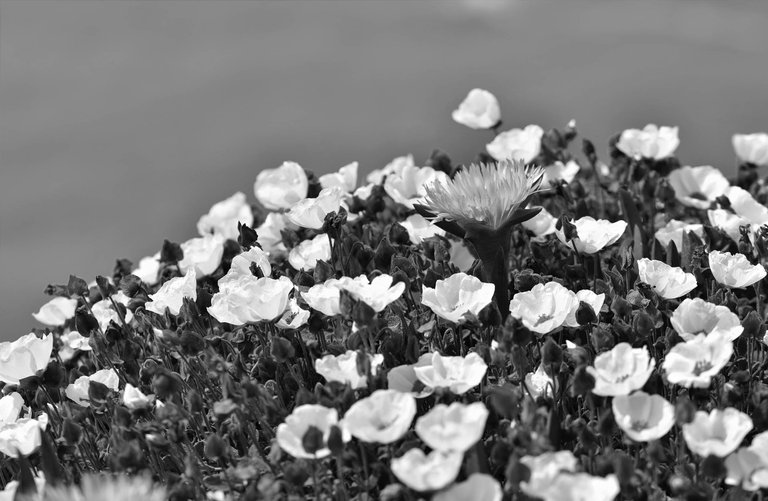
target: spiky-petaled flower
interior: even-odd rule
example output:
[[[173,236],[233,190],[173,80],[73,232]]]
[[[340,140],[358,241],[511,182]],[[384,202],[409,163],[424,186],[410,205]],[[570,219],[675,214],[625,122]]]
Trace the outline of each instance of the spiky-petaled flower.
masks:
[[[106,500],[115,501],[165,501],[167,494],[164,488],[154,483],[149,477],[143,476],[132,477],[124,475],[90,475],[83,477],[80,487],[74,486],[51,488],[47,489],[45,500],[50,501],[102,501]]]

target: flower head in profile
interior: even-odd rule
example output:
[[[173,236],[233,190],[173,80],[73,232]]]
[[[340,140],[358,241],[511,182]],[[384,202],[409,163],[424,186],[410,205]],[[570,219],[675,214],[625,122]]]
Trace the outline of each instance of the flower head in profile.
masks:
[[[595,358],[594,365],[587,367],[587,371],[595,378],[593,393],[600,396],[609,396],[626,395],[633,391],[643,387],[653,371],[655,366],[655,361],[650,355],[647,348],[633,348],[626,341],[618,344],[608,352],[601,353]]]
[[[627,228],[627,222],[622,220],[614,222],[601,219],[595,219],[590,216],[585,216],[571,222],[576,228],[577,236],[568,242],[562,228],[558,229],[555,233],[559,240],[570,247],[574,248],[577,252],[585,254],[593,254],[600,251],[604,248],[617,242]]]
[[[442,489],[455,480],[459,472],[463,458],[463,452],[442,452],[434,450],[427,455],[420,448],[412,448],[400,457],[392,459],[391,464],[392,473],[404,484],[414,490],[422,492]]]
[[[637,261],[639,278],[640,281],[651,286],[656,292],[660,296],[665,299],[674,299],[683,296],[696,288],[698,284],[694,275],[686,272],[682,269],[678,267],[672,267],[661,261],[643,258]]]
[[[47,367],[53,349],[53,335],[49,334],[39,338],[34,333],[30,333],[12,342],[0,342],[0,380],[8,384],[18,384],[20,380],[34,375]]]
[[[674,190],[676,198],[684,205],[701,209],[708,209],[716,198],[726,193],[731,184],[719,170],[711,166],[685,166],[670,172],[668,179],[670,184]]]
[[[175,277],[165,282],[156,293],[150,295],[150,301],[145,304],[146,310],[154,312],[161,315],[165,313],[166,307],[173,315],[178,315],[183,304],[184,297],[195,300],[197,296],[197,279],[196,272],[194,267],[190,267],[184,276],[180,277]]]
[[[356,299],[364,302],[376,312],[381,312],[386,306],[395,301],[402,295],[405,289],[405,282],[400,282],[393,284],[393,277],[386,274],[382,274],[369,281],[366,275],[361,275],[355,278],[346,277],[342,277],[339,282],[340,287]]]
[[[521,129],[515,128],[499,133],[492,142],[486,145],[486,149],[491,156],[498,161],[513,160],[519,160],[526,163],[531,161],[538,156],[541,150],[541,140],[544,134],[544,130],[538,125],[531,124]]]
[[[623,131],[616,146],[624,154],[632,158],[639,159],[644,158],[658,160],[671,156],[679,145],[678,128],[676,127],[663,126],[659,127],[654,124],[648,124],[642,129],[628,129]]]
[[[410,239],[412,243],[417,244],[428,238],[438,235],[442,236],[446,233],[444,230],[433,224],[421,215],[419,214],[412,214],[400,223],[407,231]]]
[[[677,384],[685,387],[708,388],[712,379],[728,362],[734,350],[732,342],[722,335],[716,333],[711,335],[698,334],[683,343],[673,346],[666,356],[662,365],[668,381],[673,384]]]
[[[270,210],[288,209],[307,196],[309,181],[303,168],[295,162],[284,162],[280,167],[261,171],[257,176],[254,186],[255,197],[263,206]]]
[[[737,315],[731,311],[728,307],[711,303],[699,298],[687,298],[675,309],[670,318],[671,325],[682,338],[687,341],[693,339],[698,333],[707,335],[714,334],[721,335],[731,342],[742,334],[743,328]]]
[[[496,97],[490,92],[484,89],[474,88],[468,94],[456,110],[453,111],[452,116],[453,120],[472,129],[488,129],[497,126],[501,119],[501,113],[499,103]]]
[[[331,278],[320,284],[317,284],[311,287],[306,291],[301,293],[302,299],[312,308],[330,317],[338,315],[341,313],[340,305],[341,291],[342,290],[338,279]]]
[[[337,212],[341,206],[344,193],[343,187],[335,186],[330,188],[326,188],[321,191],[316,198],[305,198],[293,204],[290,210],[287,214],[287,220],[298,226],[311,229],[320,230],[323,226],[326,215],[332,212]]]
[[[363,441],[387,444],[399,440],[408,430],[417,411],[415,398],[410,394],[388,389],[382,389],[374,392],[369,396],[354,403],[345,414],[344,419],[345,426],[353,436]]]
[[[612,405],[613,415],[618,426],[634,441],[643,442],[657,440],[666,435],[675,423],[675,410],[673,405],[659,395],[650,395],[642,391],[637,391],[629,395],[620,395],[613,398]]]
[[[63,297],[55,297],[40,308],[38,312],[33,313],[33,317],[39,322],[49,326],[60,326],[65,324],[67,320],[74,316],[77,304],[77,300]]]
[[[700,238],[704,238],[704,228],[702,224],[696,223],[689,223],[682,221],[672,219],[664,226],[655,232],[655,238],[666,248],[670,242],[674,243],[678,251],[681,252],[683,247],[683,237],[686,232],[692,232]]]
[[[348,193],[354,192],[357,184],[358,172],[358,162],[353,162],[342,167],[336,172],[322,175],[319,179],[322,189],[338,186],[342,187]]]
[[[710,269],[715,279],[721,284],[731,288],[744,288],[754,284],[766,277],[766,270],[762,264],[752,265],[744,254],[739,253],[733,254],[714,250],[709,253],[709,263]]]
[[[13,422],[4,424],[0,429],[0,453],[16,459],[20,456],[28,456],[37,450],[40,446],[42,442],[41,433],[48,427],[48,415],[42,412],[37,418],[26,417],[20,418]]]
[[[734,134],[732,140],[733,146],[736,154],[740,161],[753,164],[757,166],[763,166],[768,165],[768,133],[762,133],[740,134]]]
[[[752,419],[746,414],[732,407],[723,410],[715,409],[708,413],[704,411],[697,411],[693,421],[683,425],[683,436],[688,447],[691,451],[703,457],[714,455],[720,457],[724,457],[736,450],[753,427]]]
[[[161,486],[155,484],[149,476],[138,476],[95,474],[91,474],[83,477],[79,485],[53,487],[46,490],[45,499],[51,501],[92,501],[101,500],[122,501],[134,501],[138,499],[145,501],[164,501],[167,497],[166,490]]]
[[[231,239],[236,240],[238,235],[238,222],[242,223],[248,226],[252,225],[254,218],[253,213],[250,206],[247,202],[245,193],[238,192],[230,197],[222,201],[215,203],[210,209],[208,213],[200,217],[197,224],[197,228],[200,235],[203,236],[210,234],[220,234],[226,239]]]
[[[331,247],[328,235],[321,233],[312,238],[303,241],[289,252],[288,259],[289,263],[294,269],[299,270],[310,271],[314,269],[319,260],[331,260]]]

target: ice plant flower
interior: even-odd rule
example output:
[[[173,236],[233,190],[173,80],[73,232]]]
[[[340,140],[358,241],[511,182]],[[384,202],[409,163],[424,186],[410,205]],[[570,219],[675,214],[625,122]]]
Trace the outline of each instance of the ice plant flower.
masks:
[[[310,314],[308,310],[301,308],[295,298],[290,298],[288,305],[282,316],[276,321],[276,326],[281,329],[292,330],[298,329],[308,321]]]
[[[284,162],[280,167],[261,171],[257,176],[254,186],[255,197],[266,209],[273,210],[289,209],[298,202],[306,197],[308,192],[308,178],[303,168],[295,162]]]
[[[666,435],[675,423],[675,410],[673,405],[659,395],[650,395],[642,391],[637,391],[629,395],[623,395],[615,396],[612,401],[612,408],[614,417],[617,424],[626,434],[631,439],[638,442],[645,442],[657,440]]]
[[[617,242],[627,228],[627,221],[620,221],[612,222],[600,219],[596,220],[590,216],[585,216],[571,222],[576,227],[577,237],[568,242],[562,228],[557,230],[555,233],[558,239],[569,247],[574,248],[578,252],[584,254],[593,254]]]
[[[359,373],[357,362],[358,352],[353,350],[349,350],[338,356],[330,354],[324,356],[320,359],[315,360],[314,366],[317,373],[321,375],[328,381],[332,381],[350,385],[354,389],[359,389],[367,387],[367,375]],[[385,357],[381,354],[365,354],[369,361],[371,375],[376,375]]]
[[[551,489],[554,481],[561,473],[568,472],[575,472],[578,464],[578,461],[572,452],[567,450],[552,452],[548,452],[535,456],[526,455],[520,458],[520,462],[528,468],[530,472],[530,476],[527,480],[519,482],[521,491],[530,497],[546,499],[546,495]]]
[[[609,351],[597,355],[594,362],[594,366],[588,366],[586,370],[595,378],[595,385],[591,392],[600,396],[611,396],[626,395],[643,387],[653,371],[655,366],[655,360],[650,355],[647,348],[633,348],[629,343],[623,342],[616,345]]]
[[[677,200],[687,206],[702,209],[708,209],[714,201],[728,191],[730,184],[721,171],[711,166],[701,166],[695,167],[685,166],[674,170],[668,176],[669,183],[674,190]]]
[[[49,487],[45,492],[45,501],[92,501],[99,500],[122,501],[163,501],[168,498],[168,494],[163,486],[154,483],[151,477],[147,475],[130,476],[123,474],[114,475],[108,474],[88,474],[83,476],[79,485]]]
[[[528,163],[532,161],[539,155],[541,148],[541,142],[544,132],[540,126],[536,125],[529,125],[522,129],[515,128],[499,133],[492,142],[486,145],[486,149],[491,156],[498,161],[518,160],[524,163]]]
[[[415,244],[419,244],[426,239],[437,235],[441,236],[446,234],[444,230],[433,224],[421,215],[419,214],[412,214],[400,223],[406,230],[408,233],[410,241]]]
[[[338,315],[341,313],[340,307],[341,287],[338,279],[327,279],[324,283],[315,285],[311,287],[306,291],[301,293],[302,297],[310,307],[330,317]]]
[[[393,285],[393,277],[386,274],[382,274],[369,281],[366,275],[361,275],[353,279],[349,277],[342,277],[339,281],[339,287],[347,292],[354,298],[365,303],[378,313],[384,310],[386,306],[395,301],[402,295],[405,289],[405,282],[399,282]]]
[[[571,160],[564,164],[562,162],[558,161],[544,168],[544,174],[542,184],[546,189],[552,184],[563,180],[566,184],[570,184],[581,169],[579,165],[575,160]]]
[[[180,245],[184,255],[182,259],[178,264],[179,268],[182,273],[186,273],[189,269],[194,269],[199,277],[203,277],[211,274],[219,267],[223,253],[224,238],[221,235],[218,234],[190,239]]]
[[[62,326],[68,320],[74,316],[77,305],[77,300],[63,297],[54,297],[40,308],[37,312],[31,315],[39,322],[48,326]]]
[[[432,497],[432,501],[465,501],[471,499],[475,501],[501,501],[503,497],[503,491],[499,482],[492,476],[488,474],[478,473],[473,473],[463,482],[456,483],[448,488],[437,493]]]
[[[102,369],[89,376],[81,376],[73,383],[69,384],[65,390],[65,395],[71,400],[81,406],[86,407],[90,406],[89,388],[91,382],[96,382],[102,384],[111,390],[116,392],[119,388],[119,379],[117,373],[112,369]]]
[[[433,449],[444,452],[465,452],[481,439],[489,412],[485,405],[481,401],[466,405],[459,402],[455,402],[449,405],[438,404],[427,413],[417,419],[415,427],[416,433],[423,442]]]
[[[642,129],[630,129],[624,130],[620,136],[616,146],[621,152],[628,156],[637,160],[643,158],[655,160],[661,160],[670,156],[674,153],[679,144],[678,131],[678,127],[673,127],[663,126],[659,127],[654,124],[648,124]]]
[[[324,234],[319,234],[313,238],[302,241],[299,245],[290,250],[288,258],[289,263],[294,269],[299,270],[309,271],[313,270],[319,260],[327,261],[331,259],[331,247],[328,235]]]
[[[12,342],[0,342],[0,380],[8,384],[18,384],[22,379],[33,376],[47,367],[53,348],[53,335],[49,334],[40,338],[32,332]]]
[[[696,223],[688,223],[674,219],[669,221],[666,225],[656,231],[654,236],[659,243],[666,248],[673,241],[679,253],[682,251],[684,233],[689,232],[693,233],[702,239],[704,235],[704,228],[702,224]]]
[[[724,457],[735,451],[749,432],[753,429],[753,421],[747,414],[743,413],[732,407],[723,410],[715,409],[708,413],[704,411],[697,411],[693,421],[682,426],[683,436],[689,449],[700,456],[705,457],[712,455]]]
[[[698,298],[692,299],[688,298],[681,302],[670,317],[670,323],[680,337],[687,341],[693,339],[697,334],[711,335],[720,335],[731,342],[741,335],[743,328],[737,315],[731,311],[728,307],[711,303]]]
[[[190,268],[183,277],[175,277],[166,281],[156,293],[150,295],[150,301],[145,304],[145,310],[151,311],[160,315],[164,315],[167,307],[173,315],[178,315],[183,304],[183,298],[186,297],[194,301],[197,297],[197,283],[196,272],[194,268]]]
[[[665,372],[666,378],[671,384],[677,384],[684,387],[709,388],[712,379],[728,362],[733,352],[733,343],[723,336],[718,334],[697,334],[693,338],[672,347],[665,357],[662,366]]]
[[[316,198],[305,198],[292,205],[291,209],[287,214],[287,219],[294,224],[298,226],[310,229],[320,230],[323,226],[327,214],[334,212],[338,212],[342,202],[344,191],[340,186],[323,189]]]
[[[544,398],[551,398],[553,395],[554,382],[544,369],[543,365],[540,364],[535,372],[530,372],[525,376],[524,381],[525,387],[532,398],[535,400],[541,397]]]
[[[158,282],[158,275],[160,268],[160,252],[140,259],[138,266],[131,272],[147,285],[152,286]]]
[[[571,313],[579,306],[579,300],[576,294],[555,281],[544,284],[537,284],[530,291],[522,292],[515,294],[509,305],[510,315],[521,320],[524,326],[535,333],[542,335],[553,331],[563,326]]]
[[[240,191],[230,197],[213,205],[210,209],[208,213],[200,217],[197,224],[198,233],[202,236],[219,234],[225,239],[231,239],[236,240],[239,234],[238,227],[238,222],[242,223],[250,227],[253,224],[254,218],[252,210],[246,199],[246,195]]]
[[[17,458],[21,456],[28,456],[36,451],[40,446],[42,441],[41,434],[47,427],[48,423],[48,418],[47,414],[43,413],[36,418],[27,417],[18,419],[11,423],[4,424],[0,429],[0,452],[12,458]]]
[[[345,414],[343,419],[344,425],[354,437],[365,442],[388,444],[399,440],[409,429],[417,410],[415,398],[410,394],[387,389],[375,390],[371,395],[354,403]]]
[[[598,317],[605,301],[605,293],[597,294],[587,288],[576,292],[576,298],[578,302],[570,311],[564,323],[564,325],[571,327],[580,327],[576,317],[577,311],[582,302],[589,305]]]
[[[357,184],[358,172],[358,162],[353,162],[342,167],[336,172],[319,176],[319,180],[322,188],[330,188],[338,186],[348,193],[354,192]]]
[[[766,275],[766,271],[762,264],[753,265],[749,262],[745,255],[740,253],[734,254],[714,250],[709,253],[709,267],[716,281],[730,288],[744,288],[754,284],[762,280]]]
[[[400,457],[391,459],[391,471],[403,484],[416,491],[422,492],[442,489],[454,481],[458,474],[463,460],[463,454],[459,452],[442,452],[435,450],[426,455],[421,449],[412,448]]]
[[[306,404],[294,408],[292,413],[277,427],[276,436],[277,443],[281,449],[296,458],[311,459],[321,459],[331,454],[327,444],[332,427],[339,425],[338,412],[334,409],[314,404]],[[318,432],[322,438],[322,442],[317,450],[306,450],[304,442],[305,435],[309,432]],[[344,426],[340,426],[342,433],[342,440],[346,442],[352,438]]]
[[[678,298],[687,294],[698,286],[695,276],[691,273],[687,273],[679,267],[672,267],[661,261],[643,258],[637,261],[639,280],[644,283],[650,285],[658,295],[665,299],[673,299]]]
[[[384,181],[384,190],[394,201],[412,209],[415,203],[421,203],[426,193],[426,187],[433,183],[438,184],[448,182],[448,176],[443,172],[437,171],[431,167],[406,166],[399,172],[394,172],[388,175]]]
[[[738,485],[742,488],[748,491],[754,491],[764,488],[768,488],[768,432],[762,432],[754,437],[750,446],[741,448],[727,457],[725,462],[728,472],[725,482],[729,485]]]
[[[478,315],[481,310],[493,300],[494,290],[494,285],[482,282],[476,277],[462,273],[457,273],[443,280],[437,280],[434,288],[422,287],[422,304],[428,307],[438,316],[450,322],[459,323],[463,321],[466,314]]]
[[[452,117],[454,121],[473,129],[489,129],[499,125],[501,118],[501,111],[497,98],[490,92],[483,89],[475,88],[470,91],[466,97],[460,104],[458,108],[452,112]]]
[[[252,275],[242,275],[237,278],[220,284],[220,290],[213,296],[208,312],[217,320],[235,325],[275,320],[283,315],[289,304],[289,297],[295,286],[287,276],[281,276],[278,280],[266,277],[258,278]]]
[[[746,163],[750,163],[759,167],[768,165],[768,133],[762,133],[740,134],[734,134],[732,140],[733,146],[736,154],[740,161]]]
[[[434,351],[429,365],[415,365],[414,370],[418,379],[426,386],[433,388],[445,388],[455,394],[462,395],[472,388],[480,384],[487,370],[487,366],[480,355],[474,352],[470,353],[465,357],[457,356],[443,356]]]
[[[129,383],[127,383],[124,389],[122,400],[123,404],[128,408],[132,410],[144,409],[152,406],[156,397],[152,394],[146,395],[137,388]]]

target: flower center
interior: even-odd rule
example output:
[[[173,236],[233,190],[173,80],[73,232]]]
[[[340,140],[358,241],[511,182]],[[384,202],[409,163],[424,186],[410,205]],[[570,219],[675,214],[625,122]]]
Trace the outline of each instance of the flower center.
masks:
[[[534,326],[538,326],[552,319],[554,315],[541,314],[534,325]]]
[[[648,422],[646,421],[641,420],[631,421],[631,427],[633,431],[641,431],[647,428]]]
[[[696,362],[693,371],[694,376],[698,376],[704,372],[711,370],[713,366],[711,362],[704,360],[700,360]]]
[[[709,199],[706,196],[700,192],[696,191],[698,192],[693,192],[688,195],[689,198],[693,198],[693,199],[705,201]]]

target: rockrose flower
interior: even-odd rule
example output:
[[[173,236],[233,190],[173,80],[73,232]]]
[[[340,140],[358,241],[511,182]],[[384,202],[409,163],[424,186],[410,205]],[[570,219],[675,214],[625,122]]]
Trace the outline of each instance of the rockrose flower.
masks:
[[[48,326],[62,326],[68,320],[74,316],[77,305],[77,300],[63,297],[55,297],[42,306],[37,312],[32,315],[38,322]]]
[[[563,450],[562,451],[548,452],[535,456],[526,455],[520,458],[520,462],[528,468],[530,472],[530,476],[528,480],[520,482],[520,488],[522,492],[531,497],[545,499],[550,491],[555,480],[562,472],[574,472],[578,464],[578,461],[571,451]]]
[[[541,140],[544,133],[543,129],[537,125],[529,125],[522,129],[515,128],[499,133],[492,142],[486,145],[486,149],[491,156],[498,161],[513,160],[518,160],[524,163],[529,163],[539,155],[541,148]]]
[[[416,375],[415,368],[418,367],[430,366],[432,362],[433,353],[426,353],[420,356],[416,364],[407,364],[398,366],[391,369],[387,374],[388,388],[397,391],[411,394],[416,398],[425,398],[433,393],[434,389],[423,384]]]
[[[643,387],[653,371],[656,362],[650,355],[647,348],[633,348],[629,343],[623,342],[616,345],[609,351],[597,355],[594,362],[594,366],[589,366],[586,370],[595,378],[595,385],[592,392],[600,396],[611,396],[626,395]]]
[[[430,388],[445,388],[458,395],[464,394],[470,389],[480,384],[487,370],[487,365],[479,354],[472,352],[465,357],[457,356],[442,356],[436,352],[432,354],[431,365],[415,365],[414,370],[419,381]]]
[[[741,235],[740,226],[751,226],[751,223],[746,219],[728,210],[722,209],[707,210],[707,214],[710,225],[720,230],[730,237],[735,242],[739,242]]]
[[[335,316],[341,314],[340,306],[341,286],[338,279],[327,279],[324,283],[315,285],[311,287],[305,292],[300,293],[302,297],[310,307],[328,316]]]
[[[620,395],[613,398],[612,405],[613,415],[618,426],[633,440],[639,442],[645,442],[657,440],[666,435],[675,423],[675,407],[660,395],[650,395],[641,391],[637,391],[629,395]]]
[[[542,184],[544,187],[548,187],[553,183],[563,181],[567,184],[569,184],[573,181],[580,170],[579,164],[575,160],[571,160],[564,164],[558,160],[555,163],[544,168],[544,174]]]
[[[595,294],[593,291],[586,289],[576,292],[576,296],[578,303],[570,311],[565,321],[564,325],[571,327],[578,327],[579,325],[576,316],[577,311],[581,303],[585,303],[591,307],[595,314],[598,318],[605,300],[605,293]]]
[[[314,365],[317,373],[321,375],[329,382],[333,381],[348,384],[354,389],[358,389],[367,387],[367,375],[361,374],[358,370],[357,362],[358,352],[353,350],[348,350],[343,354],[336,356],[330,354],[316,360]],[[371,375],[376,375],[380,366],[384,360],[383,354],[366,354],[369,360]]]
[[[766,275],[766,270],[761,264],[753,265],[749,262],[745,255],[740,253],[734,254],[714,250],[709,253],[709,267],[716,281],[730,288],[744,288],[754,284],[762,280]]]
[[[63,362],[72,358],[78,350],[81,351],[92,351],[89,341],[90,338],[82,336],[78,331],[70,331],[61,335],[60,339],[61,343],[61,346],[58,353]]]
[[[338,212],[341,205],[344,193],[342,187],[335,187],[323,189],[316,198],[305,198],[292,205],[291,209],[287,214],[288,220],[298,226],[311,229],[320,230],[323,226],[327,214],[334,212]]]
[[[768,207],[755,200],[751,193],[741,187],[735,186],[731,186],[726,193],[732,209],[737,215],[745,219],[751,224],[762,225],[768,223]]]
[[[358,172],[358,162],[353,162],[342,167],[336,172],[319,176],[319,180],[322,188],[341,187],[345,192],[349,193],[354,192],[357,184]]]
[[[724,457],[735,451],[753,427],[752,418],[732,407],[723,410],[715,409],[708,413],[704,411],[697,411],[693,421],[682,426],[683,436],[689,449],[700,456],[705,457],[712,455]]]
[[[8,424],[13,423],[17,420],[25,403],[23,397],[17,392],[11,392],[11,393],[0,398],[0,428],[1,428]]]
[[[81,406],[86,407],[90,406],[89,388],[92,381],[102,384],[111,390],[116,392],[119,388],[119,379],[117,373],[112,369],[102,369],[89,376],[81,376],[73,383],[69,384],[65,390],[65,395],[71,400]]]
[[[658,127],[654,124],[648,124],[642,130],[638,129],[628,129],[623,131],[616,145],[619,150],[629,157],[637,159],[645,158],[655,160],[660,160],[671,156],[679,145],[678,131],[678,127],[672,127],[664,126]]]
[[[768,165],[768,133],[753,133],[751,134],[734,134],[732,140],[733,146],[736,154],[740,161],[753,164],[757,166],[763,166]]]
[[[682,251],[684,233],[691,232],[701,238],[704,236],[704,228],[702,224],[695,223],[688,223],[674,219],[669,221],[666,225],[656,231],[655,237],[663,247],[667,247],[673,241],[679,253]]]
[[[407,231],[411,242],[417,244],[428,238],[438,235],[440,236],[445,235],[445,231],[432,223],[419,214],[412,214],[400,223]]]
[[[651,286],[656,292],[660,296],[665,299],[674,299],[687,294],[691,291],[696,288],[698,284],[694,275],[685,271],[678,267],[672,267],[661,261],[643,258],[637,261],[639,278],[640,281]]]
[[[299,164],[292,162],[284,162],[280,167],[261,171],[257,176],[254,187],[255,198],[266,208],[272,210],[289,209],[308,195],[308,179],[304,170]]]
[[[331,247],[328,235],[324,234],[319,234],[313,238],[302,241],[299,245],[290,250],[288,258],[289,263],[294,269],[299,270],[309,271],[313,270],[319,260],[327,261],[331,259]]]
[[[39,338],[34,333],[30,333],[12,342],[0,342],[0,380],[8,384],[17,384],[23,379],[34,375],[47,367],[53,349],[53,336],[49,334]]]
[[[152,256],[148,256],[141,259],[136,269],[132,270],[132,274],[136,276],[147,285],[152,286],[158,283],[158,275],[160,268],[160,251]]]
[[[203,215],[198,221],[197,226],[198,231],[201,236],[220,234],[224,239],[231,239],[236,240],[239,234],[238,227],[238,222],[242,223],[250,227],[253,224],[254,218],[252,210],[246,199],[246,195],[240,191],[230,197],[213,205],[207,214]]]
[[[682,338],[687,341],[693,339],[697,334],[711,335],[720,335],[731,342],[741,335],[743,328],[737,315],[732,312],[728,307],[707,302],[699,298],[689,299],[684,300],[675,310],[670,318],[671,325]]]
[[[591,475],[586,473],[562,473],[556,477],[546,496],[542,497],[543,501],[612,501],[620,494],[620,485],[616,474],[610,474],[604,477]]]
[[[120,291],[112,296],[111,299],[104,299],[95,303],[91,307],[91,311],[94,317],[98,322],[101,330],[105,331],[113,321],[119,325],[121,321],[120,317],[113,303],[126,306],[131,299],[126,296]],[[133,313],[126,309],[124,313],[124,319],[126,323],[130,323],[133,318]]]
[[[354,437],[365,442],[388,444],[399,440],[408,430],[416,414],[416,399],[410,394],[387,389],[374,391],[371,395],[354,403],[345,414],[343,421],[346,428]]]
[[[476,88],[471,90],[456,110],[452,111],[452,117],[454,121],[473,129],[489,129],[495,127],[501,121],[501,111],[498,101],[494,95],[486,90]]]
[[[12,458],[17,458],[21,456],[28,456],[36,451],[41,446],[41,433],[47,428],[48,422],[48,418],[47,414],[43,413],[35,419],[31,418],[24,418],[18,419],[11,423],[4,424],[0,429],[0,452]]]
[[[422,492],[442,489],[454,481],[458,474],[463,460],[463,453],[457,452],[442,452],[435,450],[426,455],[421,449],[412,448],[403,455],[391,460],[391,471],[403,484],[416,491]]]
[[[354,298],[365,303],[377,312],[383,311],[386,306],[395,301],[402,295],[405,289],[405,282],[400,282],[393,285],[393,277],[386,274],[382,274],[369,281],[366,275],[361,275],[353,279],[349,277],[342,277],[339,281],[340,288],[346,291]]]
[[[213,297],[208,312],[219,321],[236,325],[275,320],[283,314],[288,306],[290,293],[294,290],[294,285],[288,277],[282,275],[278,280],[266,277],[258,278],[252,275],[242,275],[237,278],[220,284],[220,289]]]
[[[499,482],[491,475],[480,473],[473,473],[464,482],[456,483],[448,488],[437,493],[432,497],[432,501],[464,501],[468,500],[479,501],[501,501],[503,497],[503,491]]]
[[[701,209],[708,209],[717,198],[725,194],[730,186],[729,182],[719,170],[711,166],[701,166],[695,167],[685,166],[674,170],[669,174],[668,179],[670,184],[674,190],[676,198],[684,205]]]
[[[543,240],[545,236],[556,233],[556,225],[557,219],[544,208],[540,212],[530,219],[522,222],[521,225],[527,230],[531,232],[535,235],[535,240]]]
[[[366,176],[366,181],[375,185],[379,185],[383,183],[385,177],[393,173],[398,174],[402,172],[407,167],[411,167],[415,166],[413,155],[409,155],[397,157],[384,167],[381,169],[375,169]]]
[[[617,242],[626,229],[627,225],[626,221],[620,221],[612,222],[600,219],[596,220],[590,216],[586,216],[571,222],[576,226],[577,237],[568,242],[562,229],[557,230],[555,234],[561,242],[583,254],[593,254]]]
[[[140,390],[129,383],[127,383],[124,390],[122,400],[124,405],[131,410],[144,409],[152,406],[156,397],[152,394],[146,395],[140,391]]]
[[[733,343],[726,338],[717,334],[712,335],[697,334],[693,338],[672,347],[665,357],[662,366],[665,372],[667,380],[672,384],[677,384],[685,387],[708,388],[711,382],[712,377],[718,374],[723,367],[727,364],[733,352]]]
[[[170,310],[171,314],[178,315],[183,304],[183,298],[186,297],[194,301],[197,297],[197,280],[195,268],[190,268],[183,277],[175,277],[166,281],[156,293],[150,295],[150,301],[145,304],[145,309],[156,313],[164,316],[166,308]]]
[[[437,171],[431,167],[404,166],[400,172],[394,172],[388,175],[384,181],[384,189],[389,196],[396,202],[401,204],[411,209],[414,208],[414,203],[421,203],[425,195],[427,194],[426,187],[431,184],[443,184],[448,182],[448,177],[443,171]]]
[[[210,235],[202,237],[195,238],[188,240],[180,245],[183,252],[183,259],[177,264],[182,273],[186,273],[190,269],[194,269],[199,277],[203,277],[211,274],[219,267],[223,254],[224,246],[223,248],[224,238],[220,235]]]
[[[283,243],[281,231],[284,229],[294,229],[298,228],[288,218],[287,214],[271,212],[266,217],[263,223],[256,228],[259,243],[265,252],[275,256],[280,256],[288,251]]]
[[[529,372],[524,379],[524,383],[527,390],[531,397],[535,400],[541,397],[544,398],[551,398],[553,395],[554,382],[544,369],[543,365],[539,365],[535,372]]]
[[[308,310],[301,308],[295,298],[290,298],[287,309],[276,323],[276,326],[281,329],[294,330],[298,329],[308,321],[310,314]]]
[[[478,315],[481,310],[493,300],[494,285],[482,282],[476,277],[462,273],[457,273],[444,280],[437,280],[435,288],[422,287],[422,303],[431,309],[435,314],[444,319],[456,323],[461,323],[466,314]]]
[[[334,409],[314,404],[307,404],[296,407],[290,415],[277,427],[276,436],[277,443],[281,449],[296,458],[311,459],[321,459],[331,454],[327,444],[332,427],[339,425],[338,412]],[[317,450],[305,450],[304,437],[309,432],[319,433],[322,437],[322,442]],[[342,438],[345,443],[352,438],[344,426],[339,426],[342,432]]]
[[[459,402],[455,402],[450,405],[438,404],[426,414],[417,419],[415,427],[416,433],[423,442],[433,449],[445,452],[465,452],[481,439],[489,412],[485,405],[481,401],[466,405]]]
[[[234,279],[244,275],[252,276],[251,265],[256,264],[264,277],[271,277],[272,269],[266,252],[258,247],[254,247],[249,250],[241,253],[233,258],[231,264],[230,268],[227,274],[219,280],[219,285],[231,279]]]
[[[524,326],[532,331],[543,335],[563,326],[568,318],[569,314],[578,307],[579,301],[575,293],[556,282],[550,282],[546,284],[537,284],[529,291],[515,294],[509,306],[510,315],[521,320]]]
[[[762,432],[754,437],[749,447],[741,448],[727,457],[725,462],[728,472],[725,482],[729,485],[738,485],[742,488],[748,491],[754,491],[764,488],[768,488],[768,432]]]

